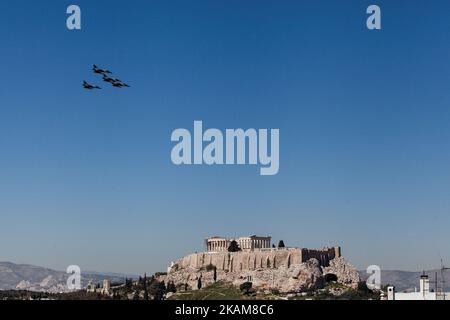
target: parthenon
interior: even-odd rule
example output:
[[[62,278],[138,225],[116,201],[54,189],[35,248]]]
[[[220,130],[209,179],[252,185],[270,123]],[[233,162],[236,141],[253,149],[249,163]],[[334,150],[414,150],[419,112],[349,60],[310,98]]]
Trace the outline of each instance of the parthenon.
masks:
[[[216,236],[205,239],[206,248],[208,252],[220,252],[227,251],[230,244],[233,240],[235,240],[243,251],[251,251],[257,249],[265,249],[271,247],[271,237],[269,236],[262,237],[260,236],[253,235],[251,236],[241,237],[236,239],[228,239],[224,237],[220,237]]]

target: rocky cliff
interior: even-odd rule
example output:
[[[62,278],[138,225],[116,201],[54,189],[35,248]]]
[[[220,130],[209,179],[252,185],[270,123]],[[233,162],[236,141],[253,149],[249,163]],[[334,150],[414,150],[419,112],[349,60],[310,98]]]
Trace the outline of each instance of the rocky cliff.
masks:
[[[284,293],[305,291],[321,288],[329,281],[335,281],[350,287],[356,287],[359,281],[358,271],[340,256],[340,249],[336,247],[317,250],[294,248],[279,250],[267,250],[243,252],[210,252],[198,253],[187,256],[173,263],[169,269],[167,275],[161,277],[161,280],[174,282],[176,286],[183,288],[196,289],[200,278],[203,287],[218,281],[230,282],[237,286],[247,281],[253,282],[253,287],[263,290],[277,290]]]

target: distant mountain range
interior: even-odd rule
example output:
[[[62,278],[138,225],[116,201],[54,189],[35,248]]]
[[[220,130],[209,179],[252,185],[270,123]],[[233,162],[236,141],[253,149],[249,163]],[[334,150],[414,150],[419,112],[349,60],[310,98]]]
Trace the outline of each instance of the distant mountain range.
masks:
[[[419,283],[420,277],[423,273],[423,272],[404,271],[394,270],[382,270],[381,277],[381,281],[382,285],[387,285],[387,284],[395,286],[397,292],[404,291],[414,291],[416,287],[419,291]],[[438,278],[438,286],[441,287],[442,286],[441,279],[441,270],[429,270],[425,272],[429,277],[430,281],[430,289],[435,289],[435,285],[436,271]],[[450,291],[450,271],[444,271],[444,287],[445,291]],[[369,275],[364,271],[359,271],[361,279],[366,280]]]
[[[58,271],[47,268],[37,266],[22,264],[16,264],[9,262],[0,262],[0,290],[25,290],[37,292],[46,292],[55,293],[68,291],[66,283],[67,280],[70,275],[63,271]],[[82,273],[81,285],[84,289],[90,280],[96,283],[101,283],[104,279],[108,279],[111,283],[118,282],[124,282],[124,278],[136,278],[138,276],[113,273],[87,272]]]

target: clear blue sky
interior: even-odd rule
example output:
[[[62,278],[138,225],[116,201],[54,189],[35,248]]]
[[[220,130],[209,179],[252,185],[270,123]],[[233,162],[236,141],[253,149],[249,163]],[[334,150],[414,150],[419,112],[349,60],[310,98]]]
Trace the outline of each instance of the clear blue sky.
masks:
[[[287,245],[310,247],[340,244],[346,257],[360,269],[375,263],[383,268],[417,270],[439,266],[439,254],[450,264],[450,38],[449,1],[85,1],[26,1],[0,2],[1,75],[0,87],[0,260],[29,263],[61,269],[75,263],[85,270],[139,273],[165,270],[168,261],[200,249],[206,235],[238,236],[251,234],[272,235],[275,240],[283,239]],[[192,128],[193,120],[203,120],[204,127],[227,128],[280,128],[280,172],[275,176],[260,176],[257,166],[175,166],[170,162],[171,132],[177,128]],[[116,75],[132,85],[131,89],[88,92],[81,88],[82,80],[103,84],[90,70],[92,63],[112,69]],[[70,3],[82,6],[82,31],[67,31],[65,10]],[[382,9],[382,31],[368,31],[365,25],[367,5],[377,3]]]

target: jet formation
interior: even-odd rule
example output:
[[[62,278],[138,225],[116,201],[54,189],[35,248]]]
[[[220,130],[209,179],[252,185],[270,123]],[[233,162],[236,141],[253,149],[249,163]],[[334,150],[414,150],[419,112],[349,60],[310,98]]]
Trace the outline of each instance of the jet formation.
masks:
[[[116,78],[112,78],[112,77],[108,75],[112,75],[112,72],[106,69],[104,69],[100,68],[95,65],[94,64],[92,70],[94,74],[103,75],[102,80],[107,83],[116,88],[121,88],[130,87],[130,86],[121,80]],[[88,90],[101,89],[99,86],[90,84],[88,82],[84,81],[83,82],[83,88]]]

